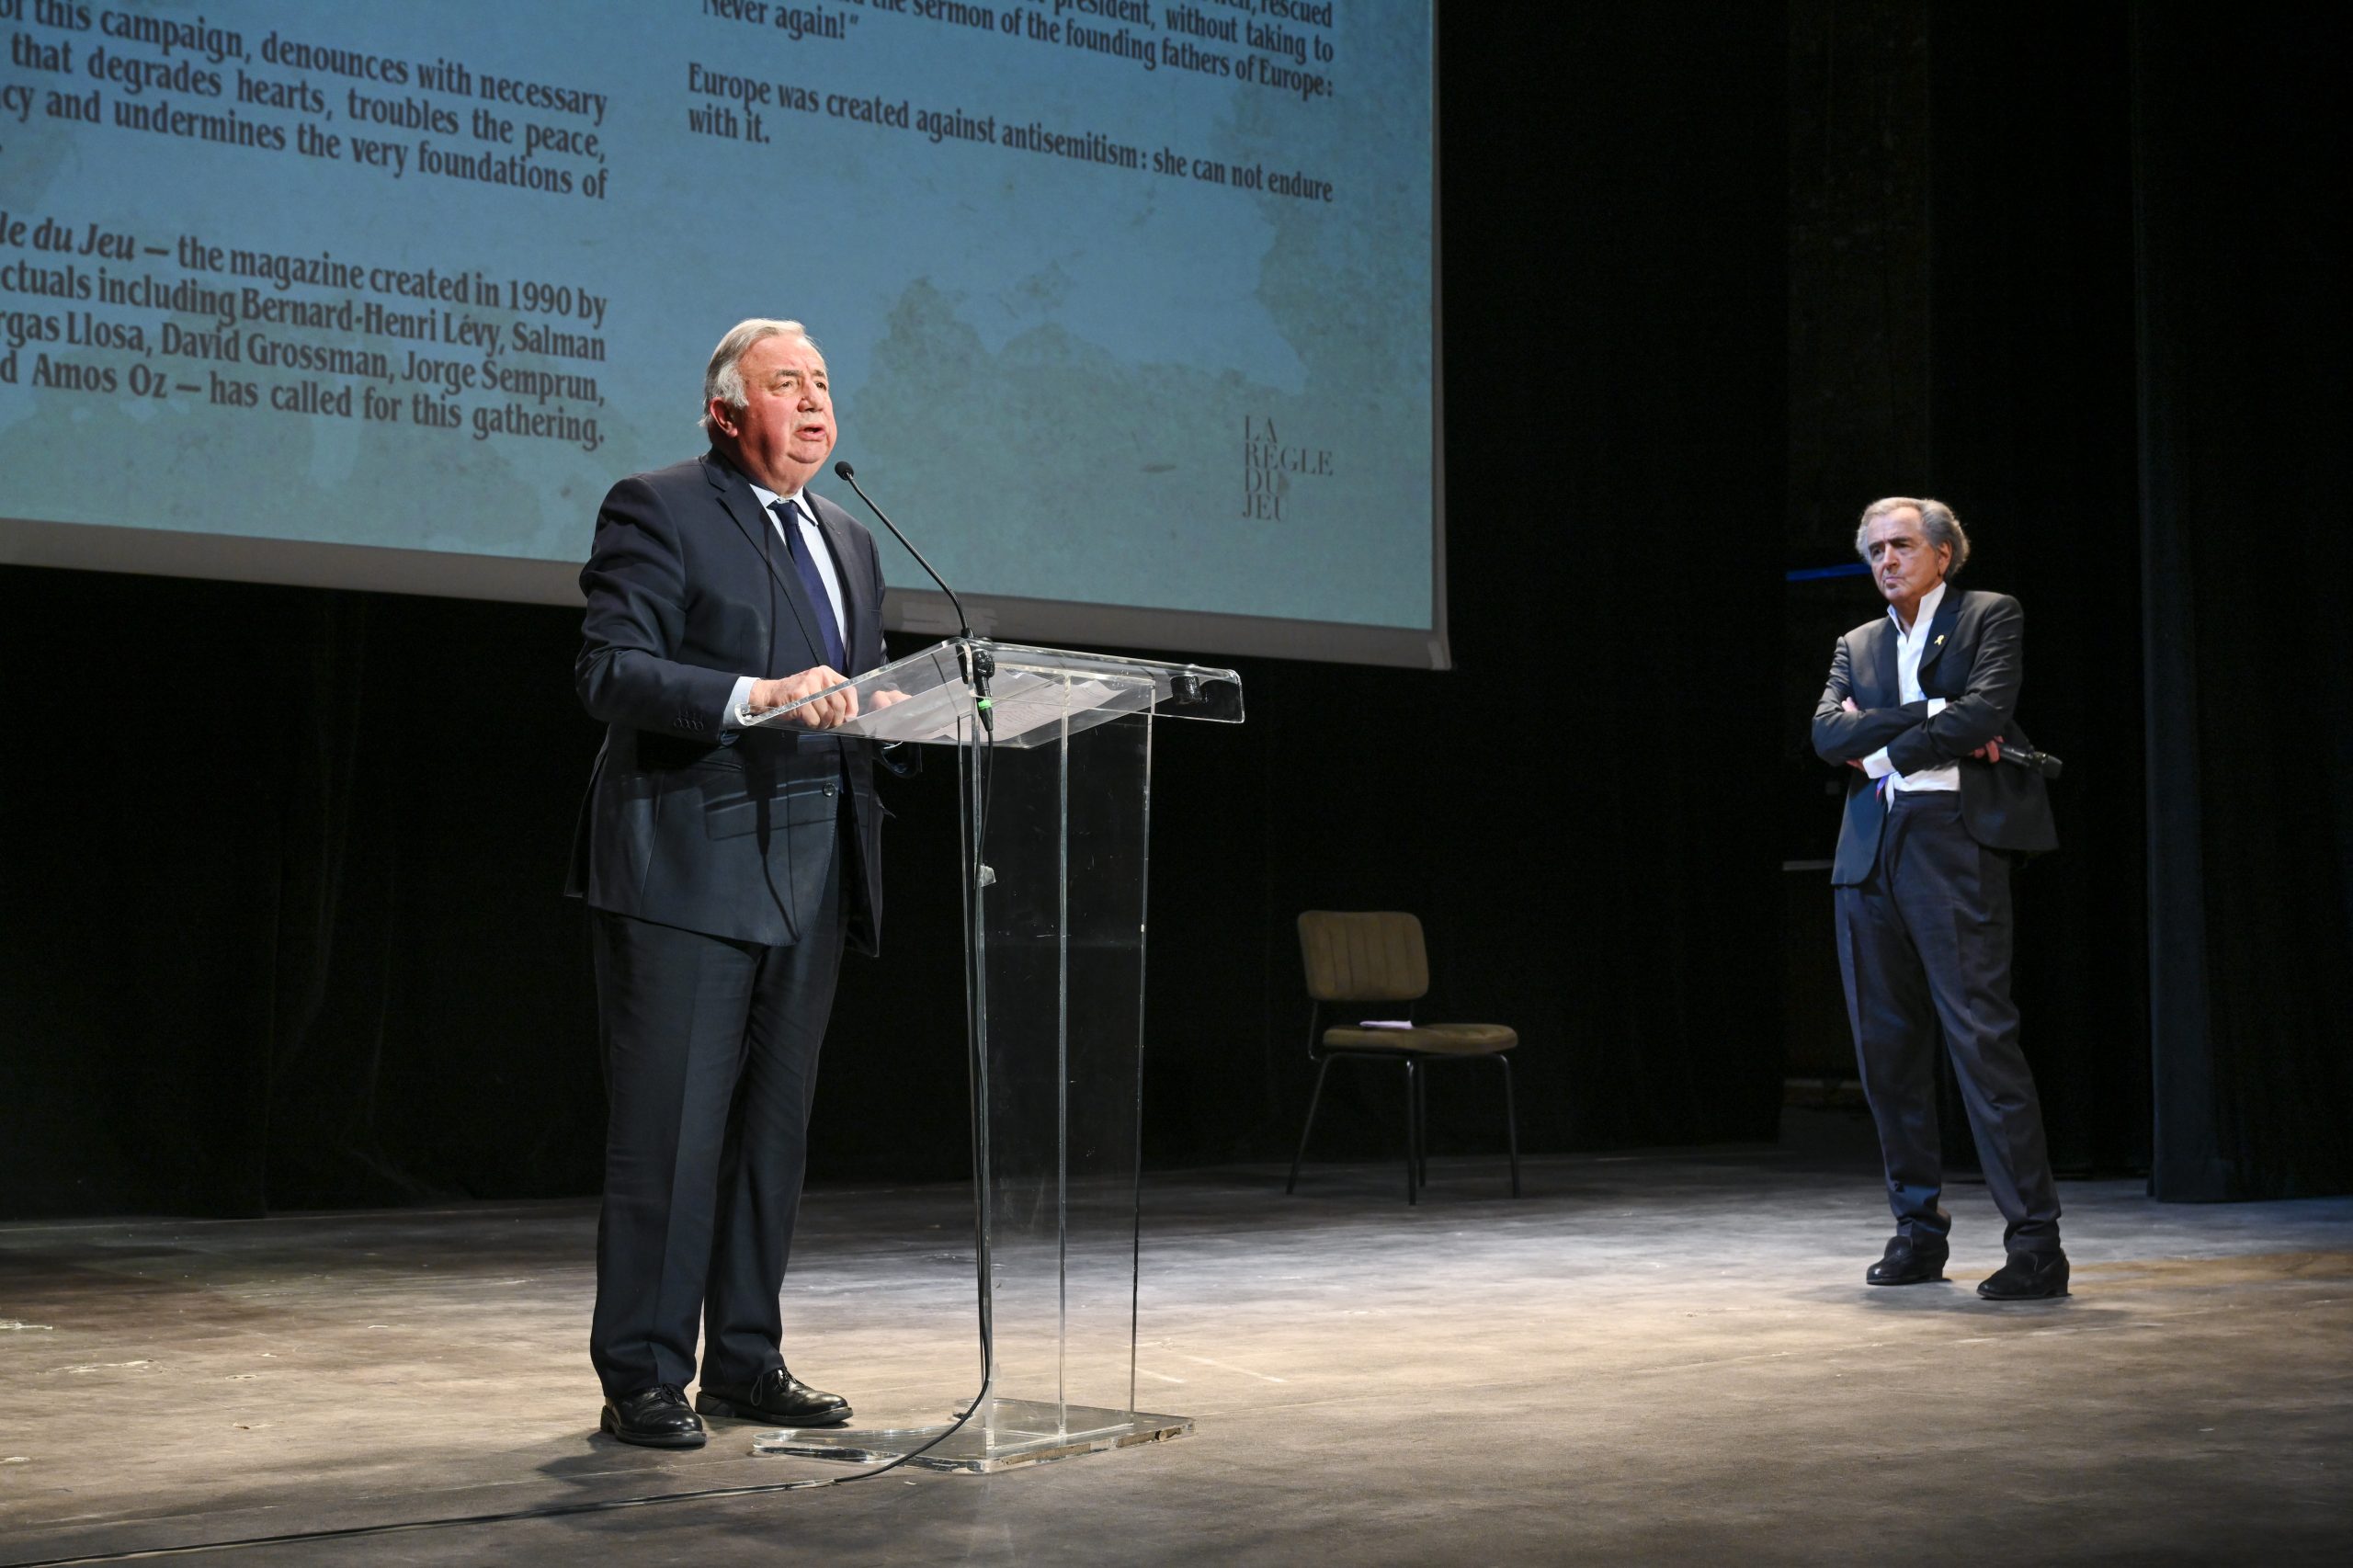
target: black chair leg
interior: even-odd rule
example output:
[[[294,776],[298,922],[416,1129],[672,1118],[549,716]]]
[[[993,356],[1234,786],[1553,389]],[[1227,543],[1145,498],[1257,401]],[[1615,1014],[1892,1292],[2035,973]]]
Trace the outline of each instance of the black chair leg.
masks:
[[[1425,1188],[1429,1183],[1428,1160],[1428,1123],[1427,1088],[1428,1077],[1425,1065],[1418,1074],[1415,1108],[1419,1182]]]
[[[1405,1117],[1406,1137],[1405,1166],[1409,1206],[1418,1203],[1417,1176],[1418,1161],[1418,1119],[1416,1113],[1418,1080],[1415,1062],[1409,1056],[1404,1060],[1405,1080]]]
[[[1498,1053],[1495,1059],[1502,1069],[1506,1099],[1507,1142],[1511,1176],[1511,1194],[1516,1199],[1521,1196],[1520,1177],[1517,1153],[1516,1108],[1512,1070],[1507,1056]]]
[[[1320,1102],[1320,1096],[1332,1058],[1326,1056],[1322,1058],[1299,1144],[1286,1186],[1286,1195],[1293,1193],[1301,1165]]]

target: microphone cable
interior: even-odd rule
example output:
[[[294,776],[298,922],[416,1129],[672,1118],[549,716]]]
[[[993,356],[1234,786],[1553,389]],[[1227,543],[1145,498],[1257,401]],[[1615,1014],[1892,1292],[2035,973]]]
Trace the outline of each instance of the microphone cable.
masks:
[[[983,1381],[977,1393],[949,1424],[915,1449],[856,1473],[745,1485],[703,1488],[470,1515],[328,1528],[15,1562],[0,1568],[67,1568],[240,1550],[585,1516],[667,1504],[761,1495],[830,1488],[882,1476],[922,1457],[966,1427],[993,1395],[995,1371],[987,1218],[993,1193],[986,1110],[990,1091],[984,1035],[986,977],[981,967],[983,889],[995,880],[985,858],[993,787],[995,735],[983,674],[975,691],[975,716],[980,727],[977,759],[970,763],[973,801],[963,878],[967,926],[964,959],[967,996],[968,1058],[972,1077],[976,1297]],[[969,653],[985,661],[985,650],[971,649]],[[845,463],[836,467],[846,480],[850,477]],[[927,572],[930,564],[909,546]]]

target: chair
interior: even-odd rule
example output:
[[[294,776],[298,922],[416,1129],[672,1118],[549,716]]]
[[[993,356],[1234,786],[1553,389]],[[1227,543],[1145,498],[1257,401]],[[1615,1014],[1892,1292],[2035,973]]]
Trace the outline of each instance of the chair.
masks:
[[[1409,1003],[1420,1000],[1429,988],[1428,966],[1421,923],[1413,914],[1308,911],[1297,917],[1307,983],[1312,1004],[1308,1053],[1318,1065],[1314,1088],[1285,1192],[1293,1192],[1330,1064],[1340,1058],[1403,1063],[1405,1080],[1407,1197],[1411,1205],[1427,1180],[1426,1069],[1441,1061],[1492,1060],[1503,1076],[1512,1196],[1520,1197],[1512,1071],[1507,1053],[1518,1043],[1515,1029],[1490,1024],[1427,1024],[1401,1028],[1344,1024],[1324,1028],[1324,1009],[1336,1004]]]

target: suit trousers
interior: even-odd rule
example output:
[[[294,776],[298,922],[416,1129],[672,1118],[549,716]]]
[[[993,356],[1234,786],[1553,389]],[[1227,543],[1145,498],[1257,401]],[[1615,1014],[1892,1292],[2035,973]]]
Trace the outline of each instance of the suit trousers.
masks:
[[[1873,865],[1864,882],[1836,888],[1838,953],[1861,1077],[1881,1145],[1890,1204],[1902,1236],[1941,1241],[1951,1222],[1938,1202],[1942,1183],[1935,1067],[1939,1030],[1952,1060],[1990,1193],[2006,1221],[2005,1249],[2020,1254],[2058,1248],[2060,1214],[2033,1079],[2018,1044],[2018,1017],[2010,988],[2014,926],[2009,852],[1981,846],[1968,834],[1957,791],[1894,792]]]
[[[843,877],[856,859],[837,833],[819,915],[791,945],[764,946],[671,927],[602,910],[593,914],[594,953],[608,1111],[605,1182],[597,1240],[597,1285],[590,1355],[606,1393],[616,1397],[654,1385],[695,1381],[698,1317],[702,1326],[701,1381],[738,1389],[782,1363],[780,1295],[801,1197],[819,1051],[832,1007],[844,943]]]

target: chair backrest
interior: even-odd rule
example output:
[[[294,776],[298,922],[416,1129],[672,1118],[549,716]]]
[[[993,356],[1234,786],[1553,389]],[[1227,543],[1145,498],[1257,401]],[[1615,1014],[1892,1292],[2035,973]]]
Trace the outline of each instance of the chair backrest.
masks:
[[[1304,911],[1298,920],[1308,991],[1316,1002],[1416,1000],[1427,993],[1429,980],[1423,929],[1418,918],[1410,913]]]

